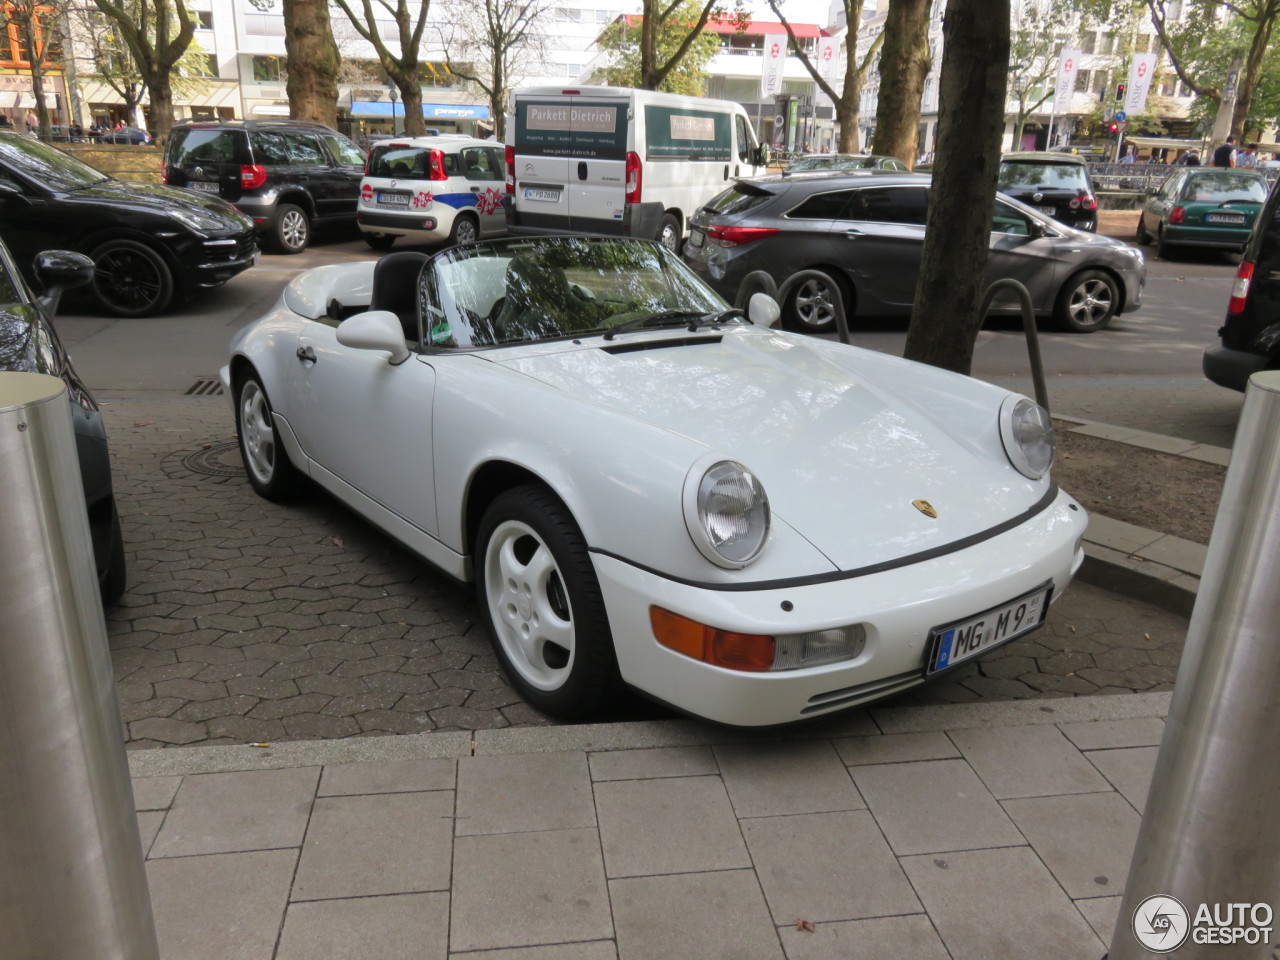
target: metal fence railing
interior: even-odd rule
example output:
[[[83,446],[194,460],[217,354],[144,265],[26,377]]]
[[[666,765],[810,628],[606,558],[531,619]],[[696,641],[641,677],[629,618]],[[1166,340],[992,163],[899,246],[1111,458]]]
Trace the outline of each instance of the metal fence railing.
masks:
[[[1102,191],[1134,191],[1143,193],[1159,187],[1173,173],[1182,168],[1175,164],[1146,164],[1094,163],[1089,165],[1089,170],[1096,189]],[[1259,170],[1273,185],[1280,177],[1280,170],[1272,169]]]

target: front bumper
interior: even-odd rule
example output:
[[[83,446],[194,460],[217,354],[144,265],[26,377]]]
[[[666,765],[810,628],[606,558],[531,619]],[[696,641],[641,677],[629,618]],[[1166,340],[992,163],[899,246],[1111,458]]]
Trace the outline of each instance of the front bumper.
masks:
[[[205,289],[220,286],[233,277],[256,264],[259,257],[259,251],[254,231],[247,231],[238,237],[213,238],[193,243],[184,255],[184,269],[181,281],[185,290]]]
[[[1071,497],[1062,491],[1048,508],[1012,530],[967,548],[905,567],[858,577],[796,587],[742,591],[718,590],[675,582],[602,554],[592,555],[608,612],[622,678],[632,686],[690,714],[731,725],[758,726],[791,722],[875,701],[924,682],[929,632],[932,628],[969,618],[1051,581],[1056,599],[1083,561],[1082,541],[1088,518]],[[863,652],[853,660],[798,670],[758,673],[738,672],[702,663],[659,645],[652,635],[648,610],[653,604],[718,628],[749,633],[794,633],[862,623],[867,635]]]

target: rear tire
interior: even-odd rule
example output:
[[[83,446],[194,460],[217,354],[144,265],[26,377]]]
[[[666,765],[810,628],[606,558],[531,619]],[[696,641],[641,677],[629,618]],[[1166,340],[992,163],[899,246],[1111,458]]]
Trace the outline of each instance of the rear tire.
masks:
[[[311,229],[309,217],[303,209],[293,204],[285,203],[279,205],[275,224],[272,234],[273,247],[280,253],[288,255],[298,254],[304,251],[309,244]]]
[[[663,214],[660,224],[657,239],[660,244],[675,253],[679,255],[682,242],[682,233],[679,219],[672,214]]]
[[[1139,246],[1148,246],[1151,242],[1151,238],[1144,225],[1141,214],[1137,223],[1136,234],[1136,241]]]
[[[269,501],[284,502],[295,498],[301,490],[303,476],[292,463],[280,440],[279,432],[275,425],[270,402],[256,372],[248,372],[237,381],[235,391],[236,401],[235,408],[237,437],[247,476],[256,492]]]
[[[1167,260],[1172,259],[1171,255],[1174,245],[1166,240],[1163,229],[1160,229],[1156,238],[1156,254],[1159,259]]]
[[[460,214],[456,216],[449,235],[449,244],[454,245],[470,244],[477,241],[479,235],[478,222],[468,214]]]
[[[371,249],[378,251],[386,251],[391,250],[397,238],[395,235],[378,235],[366,233],[363,236],[366,243]]]

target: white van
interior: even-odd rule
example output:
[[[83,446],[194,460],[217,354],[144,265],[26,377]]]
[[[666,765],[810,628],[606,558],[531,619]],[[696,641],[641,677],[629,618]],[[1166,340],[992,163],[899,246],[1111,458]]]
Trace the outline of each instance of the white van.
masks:
[[[516,91],[512,96],[506,149],[508,193],[512,195],[508,226],[513,233],[604,233],[656,239],[677,252],[692,214],[735,179],[764,174],[768,148],[758,145],[748,113],[736,102],[617,87],[535,87]]]

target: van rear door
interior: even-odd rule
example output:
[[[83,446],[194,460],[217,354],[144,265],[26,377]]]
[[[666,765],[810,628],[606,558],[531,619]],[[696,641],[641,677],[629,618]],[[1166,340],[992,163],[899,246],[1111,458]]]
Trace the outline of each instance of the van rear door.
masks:
[[[628,103],[625,99],[585,99],[575,96],[553,97],[539,96],[516,99],[514,160],[516,228],[617,233],[622,231]]]

